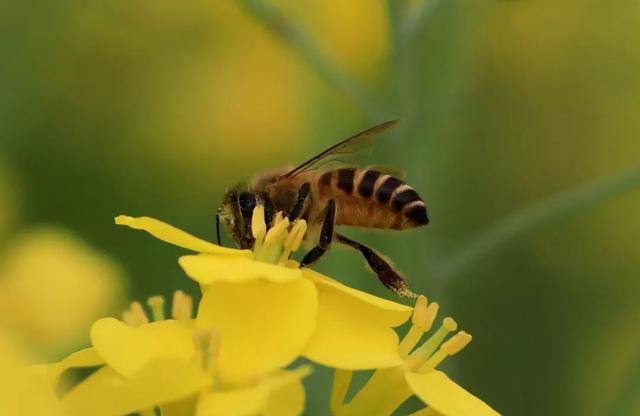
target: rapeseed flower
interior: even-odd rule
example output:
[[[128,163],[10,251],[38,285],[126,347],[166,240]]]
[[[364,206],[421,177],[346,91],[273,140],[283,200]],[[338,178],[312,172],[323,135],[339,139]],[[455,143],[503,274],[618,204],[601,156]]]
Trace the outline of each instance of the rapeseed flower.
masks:
[[[445,318],[442,324],[428,340],[415,349],[424,334],[430,330],[435,320],[439,307],[437,303],[428,304],[426,297],[419,296],[412,315],[412,325],[409,331],[398,345],[398,354],[403,362],[397,366],[377,370],[351,401],[345,404],[343,402],[349,387],[352,375],[351,371],[336,370],[331,401],[332,412],[339,416],[370,415],[389,415],[414,394],[428,406],[413,415],[474,416],[495,416],[499,414],[482,401],[465,390],[453,381],[443,372],[436,369],[443,360],[461,351],[472,340],[472,336],[462,330],[443,343],[447,335],[457,330],[457,323],[450,317]]]
[[[446,357],[458,353],[472,338],[462,330],[443,343],[447,335],[458,328],[453,318],[445,318],[440,328],[425,342],[416,348],[425,332],[430,331],[439,307],[421,295],[413,309],[351,288],[307,268],[302,269],[289,256],[299,248],[306,231],[306,222],[300,219],[292,224],[280,213],[269,230],[265,224],[263,208],[259,206],[253,212],[252,231],[255,243],[251,251],[217,246],[153,218],[118,216],[115,223],[146,231],[162,240],[199,253],[180,257],[179,262],[186,274],[200,284],[203,295],[194,318],[192,298],[179,291],[174,294],[170,319],[165,319],[165,300],[157,295],[148,299],[151,319],[142,304],[134,301],[123,314],[122,320],[107,318],[96,321],[91,328],[92,347],[75,353],[58,363],[38,368],[52,387],[57,384],[62,373],[72,367],[99,367],[96,371],[61,397],[60,404],[72,415],[114,416],[135,412],[152,415],[159,408],[163,415],[298,415],[304,411],[305,394],[301,381],[311,370],[306,366],[285,370],[293,361],[302,356],[337,370],[330,406],[335,415],[388,415],[414,394],[428,406],[417,415],[484,416],[498,415],[490,407],[463,389],[436,368]],[[369,381],[348,403],[344,403],[353,370],[376,369]],[[412,317],[412,327],[402,341],[393,329]]]
[[[298,263],[289,259],[290,254],[299,248],[306,231],[306,221],[299,220],[292,224],[280,214],[268,232],[264,219],[264,208],[259,206],[253,211],[252,230],[255,239],[254,250],[242,250],[222,247],[200,239],[154,218],[118,216],[115,223],[146,231],[164,241],[200,253],[182,256],[179,261],[186,274],[200,284],[204,295],[199,307],[197,324],[198,328],[214,328],[231,348],[221,351],[219,358],[220,376],[225,381],[241,380],[257,372],[267,372],[285,366],[301,355],[325,366],[352,369],[369,369],[396,366],[402,362],[397,353],[398,336],[392,328],[403,324],[411,316],[411,308],[348,287],[328,277],[307,268],[300,269]]]
[[[73,415],[87,415],[105,416],[128,414],[132,412],[151,412],[159,406],[165,415],[178,414],[208,415],[212,414],[233,415],[263,414],[268,415],[295,415],[300,413],[304,405],[304,393],[300,379],[309,373],[305,366],[292,371],[275,370],[270,373],[254,374],[243,381],[232,384],[222,381],[219,376],[219,356],[226,347],[216,330],[197,330],[197,319],[191,317],[191,298],[178,290],[174,295],[172,319],[164,320],[164,299],[152,296],[149,300],[153,319],[149,319],[140,303],[133,302],[123,315],[123,321],[112,318],[99,319],[91,329],[92,347],[75,353],[60,362],[40,369],[50,383],[55,386],[61,373],[72,367],[101,367],[62,397],[61,404]]]

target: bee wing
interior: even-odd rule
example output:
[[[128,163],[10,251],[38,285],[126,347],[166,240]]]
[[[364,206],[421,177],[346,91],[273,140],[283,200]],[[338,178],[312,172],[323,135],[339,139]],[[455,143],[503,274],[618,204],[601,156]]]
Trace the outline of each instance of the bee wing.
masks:
[[[396,124],[399,120],[391,120],[375,126],[346,139],[329,148],[293,169],[284,175],[284,177],[292,177],[307,172],[324,168],[333,163],[346,163],[350,157],[363,151],[370,148],[373,143],[373,139],[381,133]]]

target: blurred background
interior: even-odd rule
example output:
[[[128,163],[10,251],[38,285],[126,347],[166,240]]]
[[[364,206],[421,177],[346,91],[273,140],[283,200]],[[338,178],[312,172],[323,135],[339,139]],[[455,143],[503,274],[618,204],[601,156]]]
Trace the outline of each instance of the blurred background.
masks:
[[[175,260],[183,251],[112,224],[115,214],[152,215],[208,239],[215,239],[214,214],[225,188],[270,167],[302,161],[337,141],[387,119],[400,118],[403,123],[379,139],[371,163],[397,165],[406,171],[406,178],[427,201],[432,225],[412,232],[392,233],[345,230],[346,234],[369,244],[392,258],[417,290],[440,302],[474,338],[473,345],[447,364],[452,377],[505,415],[640,415],[640,216],[640,117],[640,2],[629,0],[525,0],[307,1],[181,2],[162,0],[149,2],[60,0],[55,2],[4,0],[0,24],[0,324],[42,357],[56,358],[87,341],[88,326],[96,317],[117,313],[127,301],[182,289],[194,295],[199,291],[182,273]],[[316,268],[355,287],[390,298],[355,252],[336,248]],[[331,372],[319,367],[308,381],[308,415],[326,414]]]

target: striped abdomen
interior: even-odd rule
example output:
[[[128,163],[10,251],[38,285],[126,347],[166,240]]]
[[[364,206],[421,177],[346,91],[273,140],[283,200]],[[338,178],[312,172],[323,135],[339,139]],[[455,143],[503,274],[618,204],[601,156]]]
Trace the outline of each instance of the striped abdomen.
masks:
[[[428,224],[428,219],[425,203],[415,190],[401,180],[374,170],[349,168],[342,168],[321,173],[315,182],[316,187],[314,196],[319,202],[334,198],[337,208],[336,224],[341,225],[347,225],[386,229],[406,229]]]

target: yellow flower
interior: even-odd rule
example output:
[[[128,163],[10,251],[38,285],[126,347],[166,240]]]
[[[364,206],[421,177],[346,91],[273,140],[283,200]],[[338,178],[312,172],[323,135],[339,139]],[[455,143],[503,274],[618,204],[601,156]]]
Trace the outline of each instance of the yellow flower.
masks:
[[[34,349],[45,354],[54,354],[73,345],[84,341],[88,329],[95,319],[110,313],[122,294],[122,271],[106,256],[97,252],[73,235],[61,229],[50,227],[41,227],[25,232],[8,244],[0,262],[0,330],[13,332]]]
[[[25,364],[28,360],[16,345],[14,341],[4,334],[0,334],[0,415],[39,416],[43,415],[52,416],[67,416],[63,408],[52,391],[43,380],[31,372]]]
[[[62,361],[45,368],[45,373],[54,383],[62,372],[71,367],[104,366],[76,386],[62,398],[62,403],[73,415],[119,415],[145,411],[160,406],[164,415],[181,414],[208,415],[212,414],[233,415],[263,414],[268,415],[295,415],[300,413],[304,404],[304,393],[300,381],[308,372],[306,368],[290,371],[274,371],[268,374],[256,374],[239,384],[223,383],[219,376],[221,364],[219,357],[228,347],[215,331],[197,329],[196,320],[191,318],[191,298],[178,291],[174,296],[172,315],[174,319],[164,321],[164,300],[160,297],[151,297],[148,302],[153,312],[154,321],[150,322],[139,303],[134,302],[124,314],[125,322],[110,318],[98,320],[92,327],[91,336],[93,347],[73,354]]]
[[[180,257],[179,262],[188,276],[200,283],[203,293],[196,322],[196,328],[216,330],[229,348],[223,348],[218,358],[220,379],[226,383],[238,383],[256,374],[265,373],[284,367],[301,355],[326,366],[347,369],[368,369],[398,366],[403,362],[397,353],[398,336],[392,328],[403,324],[411,316],[411,308],[358,291],[309,269],[300,269],[298,263],[289,259],[289,255],[298,249],[306,230],[306,222],[300,219],[293,224],[279,214],[273,227],[267,231],[264,221],[264,209],[260,206],[254,210],[252,228],[256,242],[252,251],[227,248],[202,240],[160,221],[146,217],[135,218],[122,216],[116,218],[116,223],[147,231],[159,239],[199,253]]]
[[[428,304],[425,296],[419,296],[412,317],[412,326],[398,347],[399,356],[403,359],[402,364],[396,367],[377,370],[363,387],[349,403],[342,404],[351,380],[351,372],[336,371],[331,402],[332,411],[339,416],[364,415],[389,415],[406,400],[414,394],[428,406],[414,415],[473,416],[494,416],[499,415],[491,407],[462,388],[436,368],[446,357],[456,354],[471,341],[471,336],[462,330],[443,343],[447,335],[457,329],[457,323],[450,317],[445,318],[440,328],[425,342],[420,347],[415,348],[425,332],[430,331],[439,308],[437,303]]]

